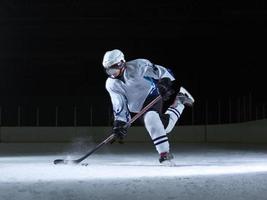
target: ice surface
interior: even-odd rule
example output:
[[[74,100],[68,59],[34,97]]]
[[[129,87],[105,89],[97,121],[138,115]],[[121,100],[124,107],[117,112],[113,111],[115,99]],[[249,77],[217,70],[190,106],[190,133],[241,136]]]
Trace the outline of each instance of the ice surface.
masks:
[[[123,147],[115,146],[95,154],[91,156],[78,165],[54,165],[53,160],[60,158],[76,159],[84,154],[68,156],[63,152],[59,153],[49,154],[43,152],[33,153],[34,148],[30,151],[21,154],[15,153],[10,154],[6,153],[1,155],[0,160],[0,200],[24,199],[31,200],[36,199],[40,200],[45,199],[143,199],[218,199],[262,199],[267,194],[266,190],[267,176],[267,161],[266,157],[267,149],[257,148],[234,148],[208,147],[195,145],[191,146],[183,146],[173,147],[173,152],[175,159],[176,166],[171,167],[161,166],[158,162],[158,155],[153,151],[154,149],[148,144],[130,145]]]

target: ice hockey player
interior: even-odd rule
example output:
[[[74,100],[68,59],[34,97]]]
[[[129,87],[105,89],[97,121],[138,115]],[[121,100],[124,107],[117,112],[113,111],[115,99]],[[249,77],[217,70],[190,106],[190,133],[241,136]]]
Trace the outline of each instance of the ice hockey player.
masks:
[[[167,134],[171,132],[186,106],[193,106],[194,100],[189,92],[185,88],[181,87],[174,101],[166,111],[165,113],[162,113],[162,108],[163,102],[169,99],[174,92],[172,88],[172,83],[175,79],[169,69],[153,63],[146,59],[137,59],[126,62],[122,51],[115,49],[105,53],[103,59],[103,65],[108,77],[106,81],[106,88],[110,95],[114,113],[114,120],[112,132],[116,135],[116,140],[121,141],[127,134],[127,130],[130,126],[129,122],[131,118],[130,113],[137,113],[145,106],[158,96],[161,95],[162,99],[149,109],[142,117],[146,129],[149,133],[159,155],[159,162],[163,164],[167,162],[171,162],[173,156],[170,152],[170,147]]]

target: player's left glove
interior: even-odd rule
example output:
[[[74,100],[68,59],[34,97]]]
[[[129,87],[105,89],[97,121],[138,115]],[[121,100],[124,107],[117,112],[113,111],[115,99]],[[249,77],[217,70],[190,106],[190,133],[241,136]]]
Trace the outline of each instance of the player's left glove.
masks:
[[[172,83],[170,78],[163,78],[158,81],[157,86],[158,90],[164,101],[167,101],[170,97],[173,93],[174,95],[174,91],[171,86],[172,86]]]
[[[115,134],[115,138],[110,142],[112,143],[116,141],[117,141],[122,144],[123,143],[123,139],[126,137],[129,125],[126,122],[118,120],[115,120],[113,126],[112,133]]]

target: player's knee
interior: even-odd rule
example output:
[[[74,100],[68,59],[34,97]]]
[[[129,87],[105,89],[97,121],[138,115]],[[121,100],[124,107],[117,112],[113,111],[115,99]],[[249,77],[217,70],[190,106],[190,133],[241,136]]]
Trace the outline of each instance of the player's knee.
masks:
[[[154,139],[164,135],[166,135],[164,127],[161,121],[161,119],[159,115],[156,111],[150,111],[146,113],[144,117],[145,126],[151,137],[154,141]]]
[[[155,128],[156,129],[156,127],[157,126],[153,126],[154,124],[159,122],[160,118],[159,119],[159,114],[155,111],[150,111],[146,113],[144,117],[144,120],[146,127],[150,127],[150,129],[151,129]],[[152,132],[157,130],[150,130],[152,131]]]
[[[145,124],[153,124],[156,120],[157,122],[159,118],[159,114],[155,111],[150,111],[146,113],[144,117],[144,120]]]

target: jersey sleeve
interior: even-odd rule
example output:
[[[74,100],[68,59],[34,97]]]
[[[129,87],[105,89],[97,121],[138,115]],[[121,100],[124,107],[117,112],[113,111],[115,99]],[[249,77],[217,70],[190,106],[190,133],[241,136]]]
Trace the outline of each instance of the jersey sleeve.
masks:
[[[114,84],[112,85],[110,81],[107,81],[106,84],[106,88],[109,93],[111,100],[113,108],[114,120],[118,120],[123,121],[127,123],[129,122],[131,118],[126,97],[125,96],[123,90],[120,90],[119,86],[117,89],[116,87],[115,89]]]
[[[151,77],[155,79],[170,78],[173,82],[175,79],[170,70],[162,66],[151,63],[150,61],[145,59],[141,59],[141,66],[144,76],[146,76]]]

